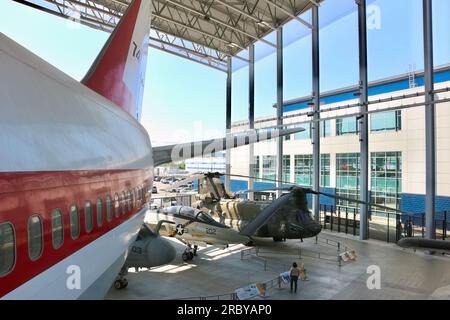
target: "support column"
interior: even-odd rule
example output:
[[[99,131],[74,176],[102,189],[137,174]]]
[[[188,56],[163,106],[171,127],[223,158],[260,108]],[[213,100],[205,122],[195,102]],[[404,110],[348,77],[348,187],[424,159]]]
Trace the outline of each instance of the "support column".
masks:
[[[433,38],[432,15],[432,0],[423,0],[423,15],[424,37],[424,59],[425,99],[425,124],[426,164],[426,202],[425,207],[426,213],[425,217],[426,233],[426,238],[431,239],[436,239],[435,228],[435,207],[436,185],[436,162],[435,117],[434,88],[434,81],[433,76],[434,72],[433,51]]]
[[[313,99],[313,106],[314,112],[312,128],[313,158],[313,191],[320,191],[320,124],[320,73],[319,50],[319,10],[317,6],[313,6],[312,11],[312,83],[313,91],[312,95]],[[320,219],[320,195],[313,195],[313,209],[314,219],[319,222]]]
[[[255,96],[254,67],[255,51],[254,44],[249,46],[249,107],[248,111],[249,125],[250,130],[254,129],[254,117],[255,111],[254,113],[255,107],[254,103],[255,101]],[[254,170],[255,165],[254,160],[254,144],[249,144],[249,172],[248,176],[252,177],[255,171]],[[248,182],[248,189],[254,189],[254,179],[249,177]],[[254,196],[253,192],[248,194],[249,200],[253,200]]]
[[[278,129],[282,129],[283,121],[282,116],[283,118],[283,40],[282,27],[280,26],[277,30],[277,125]],[[276,158],[277,172],[276,176],[278,181],[276,184],[277,188],[283,187],[281,181],[283,176],[282,173],[283,144],[283,137],[277,137],[277,149]],[[279,198],[282,194],[282,190],[278,190],[276,194]]]
[[[358,19],[359,41],[359,61],[360,83],[360,114],[359,118],[360,142],[360,198],[361,201],[369,202],[368,181],[369,152],[368,133],[368,80],[367,57],[367,42],[366,7],[366,0],[356,0],[358,7]],[[360,240],[368,240],[368,204],[360,204]]]
[[[228,136],[231,132],[231,109],[232,103],[231,105],[232,93],[232,57],[228,55],[228,62],[227,60],[228,66],[227,72],[226,93],[226,135]],[[226,152],[226,170],[225,183],[225,187],[227,191],[231,191],[231,185],[230,181],[231,181],[229,174],[231,173],[231,151],[228,149]]]

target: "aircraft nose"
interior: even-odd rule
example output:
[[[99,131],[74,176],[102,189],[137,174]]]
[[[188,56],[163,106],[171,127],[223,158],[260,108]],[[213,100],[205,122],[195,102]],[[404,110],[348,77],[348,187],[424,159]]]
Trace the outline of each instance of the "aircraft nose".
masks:
[[[310,226],[311,232],[312,230],[313,236],[314,236],[320,233],[322,229],[322,226],[318,223],[314,223]]]

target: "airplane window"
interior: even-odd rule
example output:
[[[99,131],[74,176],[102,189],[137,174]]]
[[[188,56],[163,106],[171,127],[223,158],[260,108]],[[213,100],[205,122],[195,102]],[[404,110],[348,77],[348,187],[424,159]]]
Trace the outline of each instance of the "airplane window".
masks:
[[[36,260],[41,256],[43,247],[43,242],[42,221],[40,215],[36,214],[30,217],[28,221],[28,246],[29,256],[32,261]]]
[[[97,200],[96,210],[97,218],[97,223],[98,227],[101,227],[103,224],[102,206],[102,201],[99,197]]]
[[[80,233],[80,229],[79,224],[80,224],[79,219],[79,215],[77,206],[73,205],[70,208],[70,226],[71,236],[74,240],[78,238]]]
[[[119,197],[117,193],[115,193],[114,198],[114,205],[115,217],[118,218],[119,218],[120,213],[119,209],[120,211],[119,204]]]
[[[0,277],[5,275],[13,269],[15,262],[16,255],[15,250],[16,243],[15,242],[15,236],[14,229],[11,223],[2,223],[0,226]]]
[[[134,207],[134,193],[132,189],[130,192],[129,190],[129,210],[132,210]]]
[[[107,196],[106,201],[107,218],[107,221],[110,222],[112,221],[112,214],[111,197],[109,196]]]
[[[92,231],[93,227],[93,220],[91,203],[90,201],[86,201],[85,204],[85,228],[87,233],[89,233]]]
[[[132,209],[132,196],[130,191],[128,191],[127,194],[127,199],[128,211],[131,211]]]
[[[125,192],[122,192],[121,198],[121,202],[122,214],[125,215],[126,213],[126,197]]]
[[[62,246],[64,238],[63,221],[63,217],[61,212],[59,209],[55,209],[52,213],[52,221],[51,219],[52,227],[52,240],[53,248],[56,249],[60,248]]]
[[[134,194],[135,204],[136,206],[140,205],[138,203],[139,198],[138,200],[138,195],[137,188],[134,189]]]

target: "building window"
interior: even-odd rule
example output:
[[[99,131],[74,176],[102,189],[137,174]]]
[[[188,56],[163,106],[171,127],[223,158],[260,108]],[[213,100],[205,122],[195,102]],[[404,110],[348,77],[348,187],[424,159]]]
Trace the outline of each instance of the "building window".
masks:
[[[325,120],[321,122],[320,129],[320,137],[330,137],[331,135],[331,120]]]
[[[371,116],[371,132],[386,131],[397,131],[401,130],[401,110],[391,111],[386,112],[374,113]]]
[[[320,165],[321,163],[321,186],[324,187],[330,187],[330,154],[321,154]]]
[[[112,210],[111,197],[109,196],[107,196],[106,201],[107,220],[109,222],[113,221],[112,220]]]
[[[263,156],[263,179],[272,180],[276,180],[276,156]]]
[[[80,233],[80,229],[79,225],[80,223],[79,218],[79,214],[77,206],[73,205],[70,208],[70,224],[71,238],[75,240],[76,239],[78,238]]]
[[[102,205],[102,200],[99,198],[98,197],[96,204],[96,210],[97,222],[97,226],[100,227],[103,225]]]
[[[346,118],[341,118],[336,120],[336,135],[340,136],[338,135],[354,134],[358,133],[358,125],[356,117],[348,117]]]
[[[30,217],[28,221],[28,246],[29,256],[32,261],[36,260],[42,255],[43,243],[42,220],[39,214],[35,214]]]
[[[0,226],[0,277],[5,275],[9,273],[13,268],[15,264],[16,255],[15,248],[16,250],[15,236],[14,229],[11,223],[2,223]]]
[[[312,184],[312,155],[295,155],[295,183],[300,185],[307,186],[311,186]]]
[[[304,128],[305,130],[294,134],[294,140],[304,140],[311,139],[311,123],[306,123],[308,124],[303,124],[295,127],[297,127]]]
[[[254,176],[256,180],[260,178],[260,156],[255,156],[253,161],[254,166],[253,167],[253,178]]]
[[[291,166],[290,155],[283,155],[282,160],[282,171],[283,175],[282,179],[284,183],[285,182],[289,183],[290,181],[290,176]]]
[[[52,213],[52,218],[51,222],[52,226],[52,240],[53,248],[56,249],[60,248],[62,246],[64,237],[63,222],[63,217],[61,212],[59,209],[55,209]]]
[[[85,215],[85,228],[87,233],[89,233],[92,231],[93,227],[93,219],[91,202],[90,201],[86,201],[85,203],[85,207],[84,211]]]
[[[371,153],[371,199],[372,203],[396,209],[400,209],[400,195],[402,191],[402,156],[401,152],[378,152],[374,153]],[[371,212],[377,214],[396,213],[393,211],[384,210],[374,207]]]
[[[359,178],[360,168],[359,153],[347,153],[343,154],[336,154],[336,194],[340,196],[346,197],[352,199],[359,199]],[[337,200],[337,203],[339,206],[351,208],[358,208],[357,203],[341,200]]]

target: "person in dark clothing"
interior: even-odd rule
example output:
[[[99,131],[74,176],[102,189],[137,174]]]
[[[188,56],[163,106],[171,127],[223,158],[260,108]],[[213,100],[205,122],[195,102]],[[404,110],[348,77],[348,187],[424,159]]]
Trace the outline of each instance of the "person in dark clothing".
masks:
[[[298,279],[300,275],[300,271],[296,263],[294,262],[290,270],[290,290],[291,294],[294,288],[294,293],[298,292],[297,291],[297,285]]]

